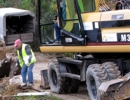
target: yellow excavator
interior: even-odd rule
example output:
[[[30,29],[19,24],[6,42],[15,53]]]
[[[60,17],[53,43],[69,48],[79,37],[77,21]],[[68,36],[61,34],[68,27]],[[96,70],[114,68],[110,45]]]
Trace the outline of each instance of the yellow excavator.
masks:
[[[53,28],[53,23],[42,23],[42,9],[41,5],[44,0],[38,0],[38,30],[41,44],[40,48],[41,52],[49,52],[60,53],[64,52],[69,53],[75,53],[75,58],[69,58],[59,57],[55,60],[51,61],[48,66],[46,81],[49,80],[49,85],[52,91],[56,93],[75,93],[78,91],[81,82],[85,82],[87,90],[89,94],[91,100],[122,100],[130,98],[130,14],[129,3],[127,3],[127,0],[119,0],[115,5],[115,9],[110,9],[107,5],[104,0],[62,0],[64,5],[61,11],[60,6],[60,0],[56,0],[57,4],[59,21],[58,22],[60,30],[60,35],[61,39],[60,43],[54,43],[53,41],[55,38],[54,33],[49,31]],[[64,15],[64,19],[63,20],[62,15]]]

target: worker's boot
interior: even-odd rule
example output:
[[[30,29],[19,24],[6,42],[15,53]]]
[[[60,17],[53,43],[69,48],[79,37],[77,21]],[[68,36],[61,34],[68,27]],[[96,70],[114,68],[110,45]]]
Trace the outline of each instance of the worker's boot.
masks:
[[[26,83],[22,83],[21,86],[22,87],[26,87],[28,85]]]
[[[29,82],[28,87],[32,87],[34,85],[30,83]]]

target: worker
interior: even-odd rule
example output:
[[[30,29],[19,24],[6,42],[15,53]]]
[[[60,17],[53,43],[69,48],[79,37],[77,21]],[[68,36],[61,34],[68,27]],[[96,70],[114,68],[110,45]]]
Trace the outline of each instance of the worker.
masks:
[[[55,43],[60,43],[61,38],[60,33],[60,29],[58,23],[58,19],[59,21],[58,16],[56,16],[56,18],[54,20],[54,28],[56,32],[56,39]],[[62,20],[65,20],[66,18],[65,4],[65,1],[64,0],[60,0],[60,4],[61,16]]]
[[[33,86],[34,83],[33,78],[33,74],[32,69],[33,71],[34,64],[36,61],[36,59],[34,54],[30,46],[27,44],[22,43],[20,39],[17,39],[14,43],[15,48],[16,46],[17,52],[18,60],[16,64],[18,65],[18,64],[23,68],[21,70],[22,82],[21,86],[23,87],[26,86],[31,86],[29,87]],[[28,82],[29,82],[27,85],[26,77],[28,74]]]
[[[58,22],[56,21],[54,21],[54,27],[56,34],[56,39],[55,43],[59,43],[61,39],[60,36],[60,29],[58,25]]]

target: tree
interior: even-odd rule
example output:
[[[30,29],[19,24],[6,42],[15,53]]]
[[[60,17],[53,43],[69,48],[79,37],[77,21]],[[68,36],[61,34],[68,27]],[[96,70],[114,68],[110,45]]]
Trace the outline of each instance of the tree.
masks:
[[[32,11],[35,11],[35,8],[31,1],[32,0],[22,0],[21,4],[21,8],[24,9]]]

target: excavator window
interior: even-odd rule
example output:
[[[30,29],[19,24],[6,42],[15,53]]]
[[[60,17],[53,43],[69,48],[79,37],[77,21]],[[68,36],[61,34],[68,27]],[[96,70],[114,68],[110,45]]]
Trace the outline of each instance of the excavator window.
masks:
[[[87,0],[87,3],[86,0],[78,0],[78,2],[80,9],[81,12],[92,12],[96,10],[94,9],[96,9],[94,0]]]
[[[63,41],[65,42],[61,44],[63,45],[67,43],[65,41],[69,41],[70,37],[74,39],[73,41],[78,40],[80,40],[81,44],[84,44],[83,39],[84,41],[85,33],[84,35],[82,26],[83,28],[82,22],[81,13],[88,12],[94,12],[96,10],[95,1],[96,0],[62,0],[62,12],[60,9],[60,0],[56,0],[58,11],[58,15],[59,19],[58,24],[61,31],[60,31],[62,38],[61,36],[61,41]],[[39,30],[40,40],[41,44],[53,44],[53,43],[56,38],[56,33],[54,29],[54,23],[50,20],[54,20],[49,16],[53,14],[50,14],[46,15],[46,19],[45,16],[42,12],[42,8],[39,8],[39,20],[40,18],[39,25],[40,25]],[[39,2],[39,6],[37,7],[41,6],[42,2],[44,2],[44,0],[38,0]],[[77,45],[78,42],[72,43],[75,45]],[[70,45],[69,42],[66,44],[69,45]],[[58,3],[59,1],[59,5]],[[78,8],[78,12],[77,10]],[[69,40],[66,40],[67,39]]]
[[[80,26],[78,16],[76,10],[75,2],[74,1],[76,0],[64,0],[66,7],[65,5],[66,9],[65,12],[66,10],[66,20],[61,20],[62,22],[62,27],[64,30],[68,30],[67,31],[72,33],[80,37],[82,36],[80,30]],[[91,12],[95,11],[96,7],[95,6],[95,0],[77,0],[79,8],[81,13],[86,12]]]

